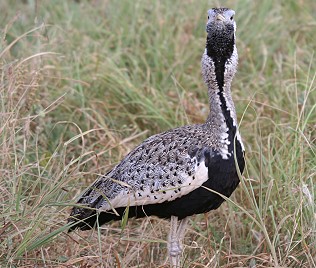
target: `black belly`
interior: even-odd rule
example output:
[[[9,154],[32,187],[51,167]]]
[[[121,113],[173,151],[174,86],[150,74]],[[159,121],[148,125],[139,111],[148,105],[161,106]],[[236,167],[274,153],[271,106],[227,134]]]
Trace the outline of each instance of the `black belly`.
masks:
[[[212,158],[210,165],[208,167],[208,173],[209,179],[199,188],[182,197],[172,201],[158,204],[153,204],[141,206],[135,206],[129,207],[129,218],[134,217],[139,218],[154,215],[163,218],[169,218],[172,216],[176,216],[180,219],[196,214],[204,213],[217,208],[223,203],[224,199],[217,194],[208,190],[211,189],[228,197],[230,196],[239,184],[239,179],[235,163],[234,155],[224,161],[219,154],[216,158]],[[124,214],[126,207],[116,208],[116,210],[120,216],[118,216],[108,212],[101,212],[98,217],[100,225],[113,220],[120,220]],[[244,158],[242,153],[238,153],[237,156],[240,173],[242,173],[244,169]]]

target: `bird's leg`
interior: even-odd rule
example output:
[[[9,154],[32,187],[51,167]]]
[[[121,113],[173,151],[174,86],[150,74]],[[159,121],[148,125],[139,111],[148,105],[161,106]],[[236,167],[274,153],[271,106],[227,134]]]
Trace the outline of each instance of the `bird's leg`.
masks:
[[[179,267],[180,265],[180,256],[182,252],[182,241],[184,237],[185,231],[186,226],[188,221],[188,218],[181,220],[179,226],[178,225],[178,218],[175,216],[171,216],[169,240],[168,246],[170,259],[172,267]]]
[[[169,241],[168,246],[170,257],[172,256],[176,256],[178,255],[180,250],[179,246],[179,242],[177,238],[178,222],[178,218],[175,216],[171,216],[170,226]]]
[[[168,248],[171,265],[172,268],[174,267],[178,267],[180,263],[180,259],[179,256],[181,253],[181,251],[178,239],[177,238],[178,221],[178,217],[174,216],[171,216],[170,225],[170,231],[169,235]]]
[[[179,226],[177,230],[177,237],[178,239],[181,252],[182,252],[183,247],[182,246],[182,242],[184,238],[186,230],[187,225],[188,223],[189,217],[185,217],[187,218],[182,219]]]

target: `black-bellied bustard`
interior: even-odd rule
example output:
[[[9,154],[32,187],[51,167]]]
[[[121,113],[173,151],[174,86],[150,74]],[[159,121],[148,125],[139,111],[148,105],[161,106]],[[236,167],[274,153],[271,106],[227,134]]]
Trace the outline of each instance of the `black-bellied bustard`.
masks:
[[[238,57],[235,41],[236,24],[234,20],[235,11],[225,8],[214,8],[208,11],[208,21],[206,27],[207,36],[205,52],[202,57],[202,74],[208,89],[210,111],[205,123],[179,127],[150,137],[129,153],[122,161],[106,174],[98,178],[78,199],[78,206],[73,207],[69,221],[71,225],[70,230],[78,229],[85,230],[94,227],[97,219],[101,225],[112,220],[120,220],[128,207],[128,216],[137,218],[154,215],[163,218],[171,218],[171,228],[168,246],[171,262],[174,266],[179,265],[179,258],[182,251],[181,241],[184,236],[185,228],[189,216],[209,211],[218,208],[225,200],[213,191],[217,191],[228,198],[239,184],[238,168],[242,174],[244,167],[244,147],[238,129],[236,114],[231,95],[231,83],[237,68]]]

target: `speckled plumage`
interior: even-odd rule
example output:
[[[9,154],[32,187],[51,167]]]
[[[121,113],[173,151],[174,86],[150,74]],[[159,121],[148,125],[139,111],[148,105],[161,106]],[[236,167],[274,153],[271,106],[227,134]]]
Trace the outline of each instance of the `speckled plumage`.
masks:
[[[233,19],[234,11],[226,9],[213,9],[208,12],[209,16],[209,21],[206,29],[208,33],[205,52],[202,57],[202,75],[208,88],[210,107],[210,112],[205,124],[183,126],[150,137],[129,153],[121,162],[105,175],[96,180],[79,198],[77,202],[80,206],[73,208],[69,219],[70,223],[77,223],[69,229],[79,228],[83,230],[93,227],[97,219],[96,210],[98,214],[99,224],[120,219],[124,213],[125,208],[129,206],[129,217],[143,217],[147,215],[154,215],[167,218],[176,215],[180,220],[191,215],[215,209],[224,201],[221,197],[207,190],[208,187],[229,197],[239,183],[234,156],[235,154],[241,173],[244,167],[243,153],[244,149],[237,127],[237,121],[234,104],[231,97],[230,86],[237,67],[238,57],[235,42],[235,23]],[[223,23],[216,22],[219,13],[222,17]]]

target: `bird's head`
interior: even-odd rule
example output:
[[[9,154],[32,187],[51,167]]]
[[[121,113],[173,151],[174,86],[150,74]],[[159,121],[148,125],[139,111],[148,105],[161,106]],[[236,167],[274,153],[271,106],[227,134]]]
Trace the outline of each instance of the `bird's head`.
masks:
[[[213,8],[208,11],[208,20],[206,25],[207,39],[207,43],[206,48],[208,53],[207,54],[213,58],[218,58],[220,57],[229,58],[233,52],[233,48],[235,44],[235,38],[236,24],[234,19],[235,11],[227,8]]]

